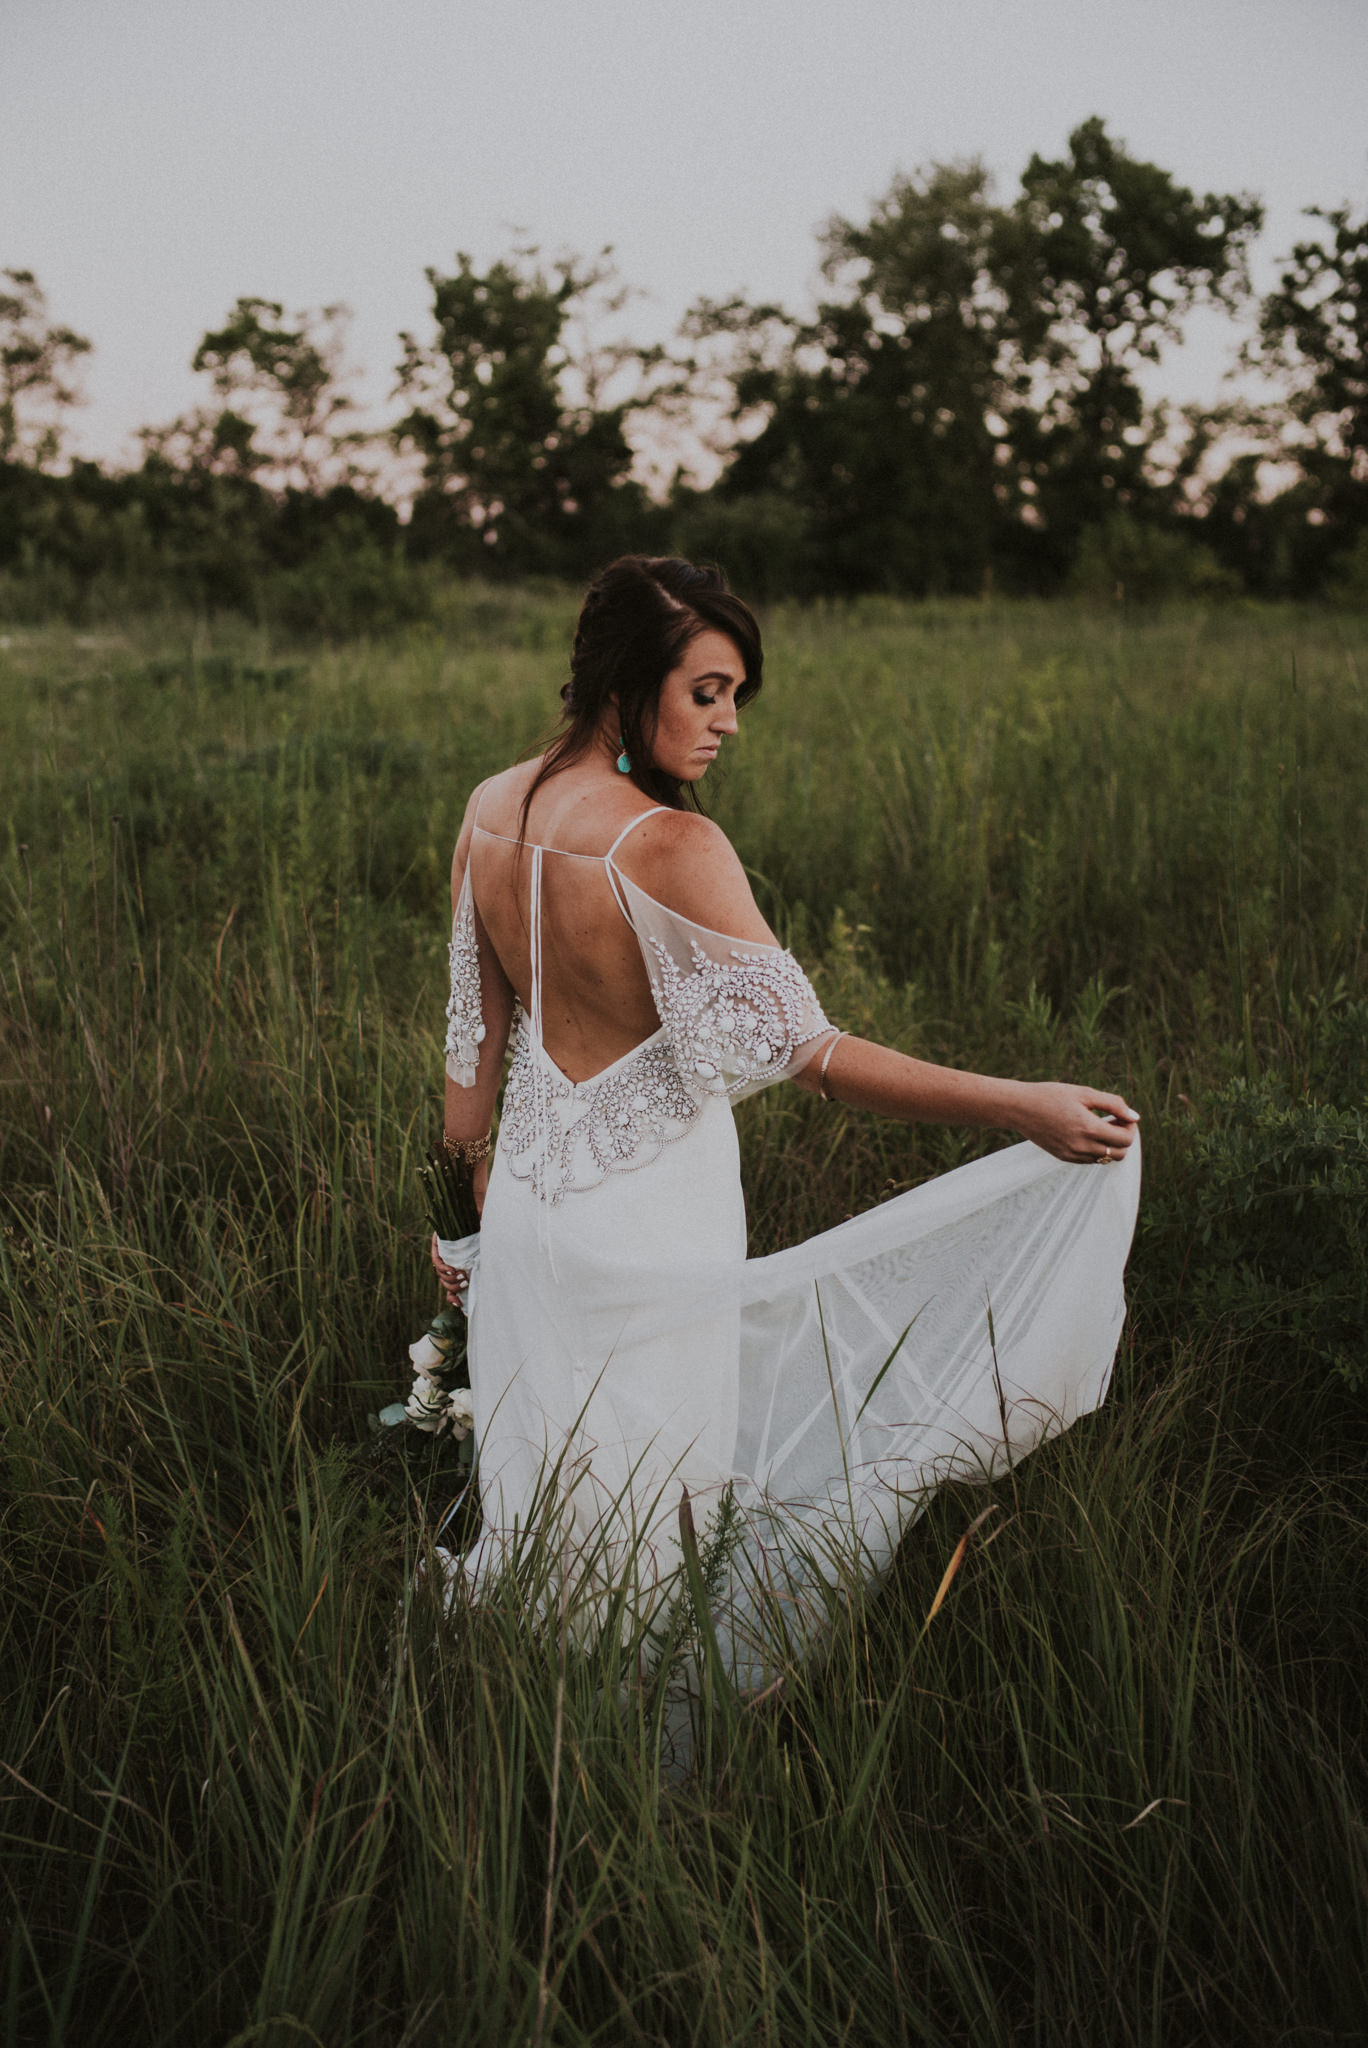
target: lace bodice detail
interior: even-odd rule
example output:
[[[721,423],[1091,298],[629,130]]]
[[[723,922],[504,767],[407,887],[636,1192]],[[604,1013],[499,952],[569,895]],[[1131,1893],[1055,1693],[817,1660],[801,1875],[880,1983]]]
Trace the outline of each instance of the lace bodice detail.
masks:
[[[530,1181],[539,1197],[554,1204],[568,1194],[589,1191],[609,1174],[638,1170],[654,1161],[664,1146],[686,1135],[700,1111],[699,1097],[685,1085],[667,1040],[659,1033],[600,1076],[573,1085],[538,1046],[526,1015],[518,1010],[512,1061],[499,1131],[499,1150],[513,1176]]]
[[[499,1153],[514,1176],[531,1181],[541,1199],[552,1203],[599,1185],[608,1174],[639,1170],[689,1131],[708,1096],[742,1097],[798,1071],[832,1029],[805,974],[792,954],[777,946],[741,941],[696,924],[649,897],[616,867],[610,851],[604,863],[615,897],[638,939],[661,1024],[661,1030],[598,1076],[573,1085],[546,1053],[538,1032],[539,1019],[518,1009],[499,1135]],[[447,1074],[462,1087],[474,1085],[485,1029],[481,1012],[479,943],[468,866],[453,925],[450,949],[451,987],[447,1010]],[[540,858],[547,849],[534,849],[532,925],[540,930]],[[534,1010],[538,984],[539,945],[534,951]]]
[[[659,1015],[676,1063],[689,1082],[708,1093],[740,1096],[790,1072],[800,1045],[829,1028],[808,979],[792,954],[777,948],[754,949],[731,946],[725,959],[712,958],[694,937],[689,939],[689,964],[682,968],[670,947],[657,936],[649,941],[655,968],[651,978]]]

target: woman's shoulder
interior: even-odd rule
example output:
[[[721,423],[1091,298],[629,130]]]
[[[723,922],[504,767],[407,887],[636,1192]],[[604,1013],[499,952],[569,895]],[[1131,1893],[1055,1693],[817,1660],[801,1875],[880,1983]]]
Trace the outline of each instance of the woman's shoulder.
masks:
[[[486,778],[476,785],[469,796],[454,846],[451,877],[452,904],[456,908],[469,861],[471,844],[477,824],[497,834],[515,836],[521,803],[531,772],[526,764],[521,763]]]
[[[472,789],[465,813],[465,827],[472,827],[477,821],[493,830],[504,831],[519,810],[540,765],[538,760],[514,764],[485,778]]]
[[[621,850],[633,868],[665,880],[676,868],[689,872],[719,872],[739,864],[730,842],[720,827],[699,812],[662,807],[638,813]]]
[[[633,829],[616,858],[631,880],[664,907],[710,930],[746,939],[773,943],[773,936],[757,909],[744,869],[729,839],[719,826],[699,813],[669,809],[649,814]]]

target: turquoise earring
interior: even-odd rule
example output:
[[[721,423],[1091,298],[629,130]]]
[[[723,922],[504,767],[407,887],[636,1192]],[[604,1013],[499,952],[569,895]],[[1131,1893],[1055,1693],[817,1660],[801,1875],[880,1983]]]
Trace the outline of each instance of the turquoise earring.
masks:
[[[621,750],[617,758],[616,765],[617,771],[624,775],[631,774],[632,764],[626,748],[625,738],[620,735],[620,746]]]

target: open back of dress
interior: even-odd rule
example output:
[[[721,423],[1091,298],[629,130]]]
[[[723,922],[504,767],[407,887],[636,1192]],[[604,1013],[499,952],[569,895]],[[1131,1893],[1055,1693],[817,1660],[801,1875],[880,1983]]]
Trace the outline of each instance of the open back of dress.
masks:
[[[638,1601],[648,1607],[677,1584],[679,1499],[687,1486],[698,1522],[729,1499],[729,1558],[719,1577],[717,1628],[738,1685],[759,1688],[820,1630],[830,1587],[851,1564],[877,1575],[928,1493],[950,1476],[982,1476],[1021,1456],[1103,1399],[1124,1315],[1122,1277],[1139,1195],[1139,1145],[1105,1172],[1058,1162],[1028,1143],[990,1155],[775,1256],[749,1261],[731,1100],[794,1073],[832,1037],[811,985],[789,953],[707,930],[654,901],[620,869],[617,841],[602,858],[603,873],[642,953],[660,1028],[604,1071],[574,1084],[547,1055],[542,1038],[545,864],[574,856],[528,845],[532,993],[518,1017],[471,1293],[471,1365],[485,1530],[462,1566],[478,1594],[511,1562],[533,1523],[551,1532],[588,1602],[630,1568]],[[471,862],[454,919],[447,1072],[473,1082],[482,1032]]]

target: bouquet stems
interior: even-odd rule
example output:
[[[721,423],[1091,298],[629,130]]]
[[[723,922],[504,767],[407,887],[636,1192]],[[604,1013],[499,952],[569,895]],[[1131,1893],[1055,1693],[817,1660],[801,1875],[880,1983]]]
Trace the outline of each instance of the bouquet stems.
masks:
[[[439,1238],[456,1241],[479,1231],[480,1220],[473,1187],[473,1168],[463,1163],[453,1162],[440,1146],[433,1146],[417,1169],[423,1185],[427,1218]]]

